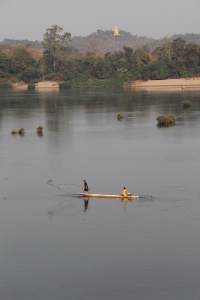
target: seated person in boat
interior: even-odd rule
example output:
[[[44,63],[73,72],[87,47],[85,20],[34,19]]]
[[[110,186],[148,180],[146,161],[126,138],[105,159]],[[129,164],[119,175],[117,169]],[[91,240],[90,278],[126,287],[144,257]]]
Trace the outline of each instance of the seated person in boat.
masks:
[[[86,180],[83,180],[84,184],[84,192],[88,192],[89,190],[88,184],[87,184]]]
[[[122,191],[121,196],[122,196],[126,197],[127,193],[126,192],[126,188],[124,187]]]

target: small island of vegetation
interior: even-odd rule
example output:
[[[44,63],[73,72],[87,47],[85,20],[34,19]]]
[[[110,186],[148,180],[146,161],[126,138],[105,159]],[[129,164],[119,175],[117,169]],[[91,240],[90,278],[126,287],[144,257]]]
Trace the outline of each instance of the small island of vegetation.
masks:
[[[157,118],[157,122],[158,120],[157,126],[160,127],[165,127],[174,126],[176,122],[176,117],[173,115],[163,115],[158,117]]]
[[[192,102],[188,100],[186,101],[184,101],[183,104],[183,108],[186,109],[193,107],[192,106]]]

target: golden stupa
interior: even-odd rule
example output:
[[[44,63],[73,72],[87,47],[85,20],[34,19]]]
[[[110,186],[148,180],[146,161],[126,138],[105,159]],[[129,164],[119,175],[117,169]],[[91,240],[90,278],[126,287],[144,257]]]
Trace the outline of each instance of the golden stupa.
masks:
[[[118,28],[119,27],[115,26],[114,31],[114,36],[116,36],[120,35],[119,32]]]

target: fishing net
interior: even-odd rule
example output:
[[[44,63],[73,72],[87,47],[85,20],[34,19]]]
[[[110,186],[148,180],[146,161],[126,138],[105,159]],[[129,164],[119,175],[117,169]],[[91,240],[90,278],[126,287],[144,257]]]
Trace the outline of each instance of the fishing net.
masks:
[[[56,188],[60,191],[63,192],[58,195],[60,199],[59,203],[52,209],[49,210],[48,213],[49,216],[69,216],[67,217],[74,216],[80,214],[87,211],[88,207],[89,201],[82,198],[81,199],[82,203],[81,207],[79,201],[72,201],[73,198],[77,198],[78,193],[84,192],[83,191],[84,187],[79,185],[70,183],[64,184],[54,182],[50,179],[47,183],[49,183],[47,184]]]
[[[47,182],[48,184],[49,185],[55,187],[61,191],[67,193],[67,195],[72,196],[77,196],[78,193],[83,192],[84,187],[76,184],[70,183],[63,184],[61,183],[57,183],[53,181],[51,179]]]

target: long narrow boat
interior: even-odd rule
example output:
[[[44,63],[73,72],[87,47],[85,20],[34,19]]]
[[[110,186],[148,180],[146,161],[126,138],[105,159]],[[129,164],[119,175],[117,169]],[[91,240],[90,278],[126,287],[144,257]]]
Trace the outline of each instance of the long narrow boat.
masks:
[[[139,199],[139,196],[135,195],[127,195],[126,197],[119,195],[103,194],[98,194],[82,193],[78,193],[78,196],[83,197],[101,198],[111,198],[126,199]]]

